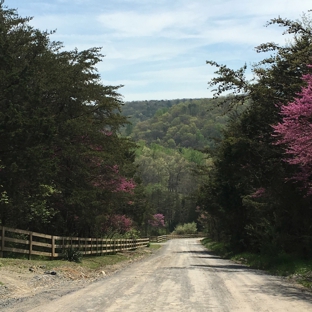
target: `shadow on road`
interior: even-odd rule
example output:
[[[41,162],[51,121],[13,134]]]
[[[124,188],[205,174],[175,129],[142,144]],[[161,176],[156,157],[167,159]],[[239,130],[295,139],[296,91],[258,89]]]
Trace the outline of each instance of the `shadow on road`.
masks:
[[[194,264],[196,265],[192,265],[192,267],[197,267],[205,269],[205,268],[210,269],[215,269],[216,271],[231,272],[239,271],[243,270],[254,271],[258,272],[259,271],[255,270],[243,265],[235,264],[216,265],[202,264]]]
[[[298,300],[302,300],[306,301],[310,303],[312,302],[312,293],[299,287],[298,285],[291,285],[290,281],[284,284],[276,282],[277,283],[266,283],[260,286],[255,287],[249,287],[249,291],[251,291],[257,294],[261,293],[275,297],[276,296],[282,296],[290,299],[295,301]]]
[[[205,265],[194,265],[179,267],[166,267],[161,269],[172,273],[172,270],[183,271],[196,270],[201,269],[206,270],[211,272],[211,276],[219,276],[214,274],[223,273],[227,273],[231,274],[247,272],[260,276],[266,275],[267,277],[263,279],[261,284],[247,284],[240,286],[241,293],[248,293],[252,292],[256,296],[263,294],[274,297],[279,297],[281,296],[288,299],[292,301],[298,301],[303,300],[309,303],[312,303],[312,293],[302,288],[296,284],[293,284],[289,281],[280,277],[271,276],[266,273],[262,271],[257,270],[241,265],[232,264],[218,265]]]
[[[311,304],[312,300],[312,292],[304,288],[297,283],[289,279],[277,276],[271,275],[264,271],[255,269],[242,264],[236,263],[218,256],[212,252],[207,250],[189,250],[185,251],[177,251],[176,254],[189,254],[192,259],[199,259],[200,263],[196,264],[195,263],[185,267],[172,267],[169,269],[184,270],[202,270],[207,271],[208,274],[212,274],[225,273],[233,274],[233,278],[239,278],[241,272],[245,276],[250,276],[243,273],[246,273],[259,276],[266,276],[260,279],[261,282],[256,284],[249,283],[245,284],[245,291],[242,285],[241,287],[241,291],[251,292],[256,296],[260,294],[276,297],[280,297],[281,296],[291,301],[305,301]],[[218,259],[221,261],[212,261]]]
[[[248,272],[252,274],[258,275],[266,275],[267,277],[262,284],[254,285],[246,285],[248,288],[248,292],[254,292],[255,295],[264,294],[275,297],[276,296],[282,296],[290,299],[291,300],[303,300],[312,303],[312,293],[306,289],[295,283],[293,283],[289,280],[285,278],[272,275],[260,270],[253,269],[249,267],[243,265],[235,264],[213,265],[207,264],[195,264],[191,265],[190,269],[198,269],[198,268],[210,271],[216,273],[216,274],[221,272],[223,273]]]
[[[178,251],[174,253],[182,253],[194,255],[194,257],[198,258],[215,259],[222,259],[221,257],[214,254],[208,251],[203,251],[193,250],[195,251],[190,250],[188,251]]]

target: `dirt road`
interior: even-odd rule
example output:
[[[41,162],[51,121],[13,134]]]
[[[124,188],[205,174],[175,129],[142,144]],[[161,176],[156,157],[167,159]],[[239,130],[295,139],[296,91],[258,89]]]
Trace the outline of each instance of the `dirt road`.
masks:
[[[168,241],[160,251],[149,258],[133,264],[117,273],[91,285],[62,297],[40,305],[33,309],[27,308],[20,308],[16,311],[64,312],[85,311],[126,312],[151,311],[195,311],[284,311],[292,311],[297,312],[312,311],[312,294],[301,289],[281,278],[268,275],[227,260],[223,260],[207,252],[201,245],[198,239],[181,239]],[[36,305],[34,297],[34,307]]]

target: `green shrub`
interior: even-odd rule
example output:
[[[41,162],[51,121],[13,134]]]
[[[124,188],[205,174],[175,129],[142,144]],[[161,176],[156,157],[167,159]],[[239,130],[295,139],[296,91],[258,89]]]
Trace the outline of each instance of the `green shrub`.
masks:
[[[141,235],[140,231],[139,231],[135,229],[132,229],[130,230],[124,234],[123,233],[122,238],[131,239],[137,239],[141,237]]]
[[[197,226],[195,222],[191,222],[193,223],[188,223],[181,225],[177,225],[175,229],[174,230],[173,234],[183,235],[184,234],[196,234],[197,232]]]
[[[73,247],[68,247],[63,250],[62,258],[65,260],[72,262],[77,262],[77,263],[81,262],[82,258],[82,253],[77,249],[71,248]]]

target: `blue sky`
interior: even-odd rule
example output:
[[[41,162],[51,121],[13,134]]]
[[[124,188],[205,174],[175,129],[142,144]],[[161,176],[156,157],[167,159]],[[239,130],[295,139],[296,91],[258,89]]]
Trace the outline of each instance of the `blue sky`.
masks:
[[[213,96],[207,84],[214,74],[214,69],[206,64],[206,60],[213,60],[234,68],[241,67],[245,62],[250,65],[262,58],[254,51],[254,47],[261,43],[274,41],[283,45],[287,39],[282,33],[282,29],[276,26],[264,27],[266,21],[279,16],[292,19],[298,19],[312,7],[312,0],[141,0],[5,0],[6,7],[18,9],[20,17],[30,16],[34,17],[31,23],[34,27],[44,30],[56,30],[56,34],[51,36],[52,40],[63,42],[66,50],[71,50],[76,47],[81,50],[100,46],[105,57],[98,67],[103,83],[109,85],[125,85],[119,90],[125,101],[161,99],[204,98]]]

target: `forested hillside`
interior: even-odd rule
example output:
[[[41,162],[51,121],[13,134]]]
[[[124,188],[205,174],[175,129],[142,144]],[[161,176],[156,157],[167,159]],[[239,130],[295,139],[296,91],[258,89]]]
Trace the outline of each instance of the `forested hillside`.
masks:
[[[138,166],[138,172],[146,193],[148,203],[151,210],[164,215],[167,226],[167,230],[172,231],[179,224],[197,222],[198,215],[195,210],[196,204],[196,199],[195,195],[198,188],[200,179],[194,172],[198,166],[206,165],[209,161],[203,153],[189,148],[184,148],[176,149],[165,147],[161,145],[153,143],[149,146],[141,141],[137,152],[136,163]]]
[[[144,121],[148,119],[153,117],[158,110],[164,109],[168,109],[173,106],[181,102],[182,101],[186,101],[185,99],[183,100],[175,99],[177,100],[162,100],[138,101],[126,102],[124,106],[123,107],[123,114],[128,117],[133,125],[137,124],[139,122]]]
[[[144,140],[147,144],[158,143],[164,146],[172,148],[181,147],[201,149],[206,148],[214,148],[216,141],[220,141],[221,137],[221,130],[228,118],[224,113],[226,111],[224,106],[220,107],[221,100],[205,99],[182,99],[184,100],[131,102],[125,103],[123,110],[123,114],[130,117],[131,125],[127,126],[125,134],[131,136],[135,141]]]
[[[202,177],[195,174],[199,167],[207,165],[210,161],[210,157],[204,154],[203,150],[213,151],[222,136],[221,130],[228,119],[226,112],[226,104],[220,105],[226,98],[218,100],[208,99],[187,99],[168,101],[153,101],[131,102],[125,103],[122,112],[125,116],[130,113],[128,117],[132,124],[126,128],[126,132],[133,140],[139,144],[135,162],[138,166],[137,175],[141,180],[151,211],[162,214],[166,220],[167,230],[171,231],[179,224],[191,222],[197,222],[198,214],[196,210],[196,193]]]

